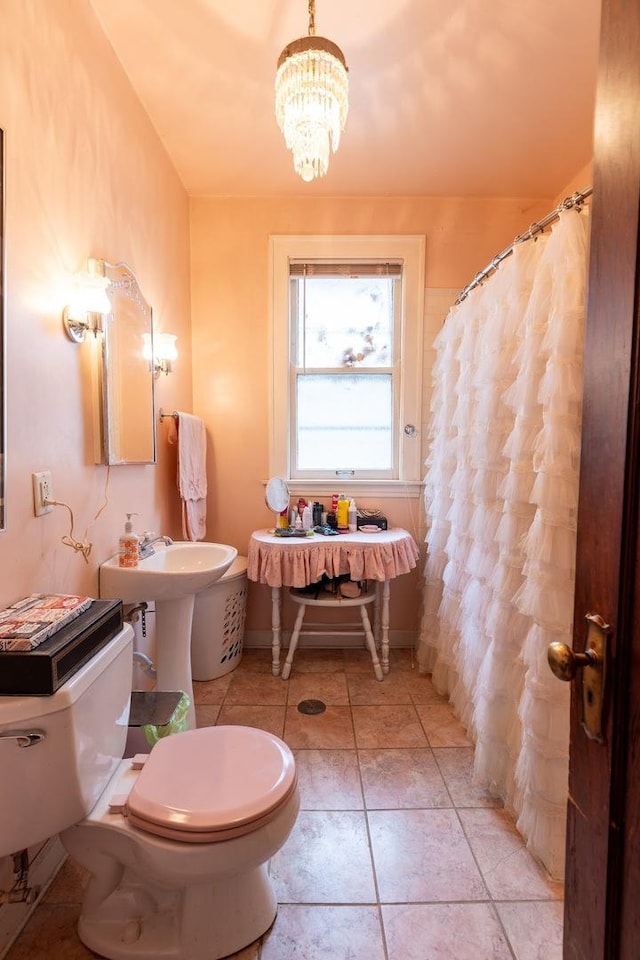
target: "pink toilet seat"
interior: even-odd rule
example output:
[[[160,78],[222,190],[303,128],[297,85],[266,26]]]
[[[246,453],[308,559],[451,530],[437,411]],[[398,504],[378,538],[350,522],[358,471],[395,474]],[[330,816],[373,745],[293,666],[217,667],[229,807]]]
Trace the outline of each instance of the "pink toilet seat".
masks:
[[[297,777],[294,759],[290,750],[280,739],[260,729],[240,726],[205,727],[168,737],[155,744],[127,799],[127,815],[131,824],[148,833],[188,843],[209,843],[231,839],[253,832],[274,818],[296,789]]]

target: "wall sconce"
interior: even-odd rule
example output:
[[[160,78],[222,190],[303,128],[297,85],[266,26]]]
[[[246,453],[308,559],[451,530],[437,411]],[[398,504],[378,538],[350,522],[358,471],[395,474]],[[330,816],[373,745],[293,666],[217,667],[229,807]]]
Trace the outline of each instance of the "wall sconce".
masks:
[[[144,345],[143,352],[144,358],[148,360],[153,369],[154,378],[158,378],[161,373],[168,374],[173,371],[173,362],[177,357],[177,352],[176,345],[177,336],[167,333],[158,333],[153,335],[153,357],[151,347],[151,334],[143,334]]]
[[[88,258],[86,271],[78,272],[74,278],[74,290],[71,301],[63,310],[63,325],[68,338],[77,343],[84,342],[87,331],[96,333],[102,329],[102,315],[111,313],[111,305],[107,292],[110,282],[104,275],[102,262],[93,258]]]

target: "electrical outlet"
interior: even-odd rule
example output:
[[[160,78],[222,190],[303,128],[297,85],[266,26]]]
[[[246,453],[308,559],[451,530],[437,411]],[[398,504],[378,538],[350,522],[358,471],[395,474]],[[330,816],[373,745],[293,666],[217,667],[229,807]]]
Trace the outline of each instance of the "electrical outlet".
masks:
[[[45,501],[53,499],[52,478],[51,471],[40,471],[32,474],[33,489],[34,511],[35,516],[40,516],[49,513],[53,510],[53,506]]]

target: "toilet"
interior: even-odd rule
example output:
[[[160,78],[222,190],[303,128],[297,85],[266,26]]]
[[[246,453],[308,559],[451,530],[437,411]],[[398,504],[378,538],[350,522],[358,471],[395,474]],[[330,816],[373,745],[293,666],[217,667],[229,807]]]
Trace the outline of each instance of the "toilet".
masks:
[[[110,960],[145,958],[168,960],[216,960],[243,949],[267,930],[275,918],[277,903],[267,871],[268,860],[281,848],[294,826],[299,807],[296,767],[291,751],[279,738],[256,728],[237,726],[210,727],[178,733],[159,741],[147,756],[122,759],[127,732],[134,632],[128,625],[50,697],[0,697],[0,764],[3,770],[3,789],[0,793],[0,856],[9,855],[58,833],[68,853],[90,873],[77,931],[87,947]]]

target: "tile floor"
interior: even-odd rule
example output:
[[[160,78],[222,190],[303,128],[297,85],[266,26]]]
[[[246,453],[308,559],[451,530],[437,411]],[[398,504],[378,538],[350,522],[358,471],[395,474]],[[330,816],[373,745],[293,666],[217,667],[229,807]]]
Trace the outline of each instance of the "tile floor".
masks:
[[[438,697],[429,680],[412,668],[410,651],[391,649],[391,672],[381,684],[375,680],[365,651],[299,650],[289,682],[270,676],[270,651],[248,649],[236,671],[213,682],[196,684],[197,724],[238,723],[259,726],[281,736],[296,753],[302,805],[294,832],[270,865],[280,907],[274,926],[258,941],[234,956],[240,960],[562,960],[562,890],[528,853],[511,820],[494,800],[471,784],[472,747],[446,701]],[[6,960],[76,960],[94,956],[78,939],[75,929],[84,880],[76,867],[67,861]],[[324,701],[327,711],[313,717],[298,712],[298,703],[308,698]]]

